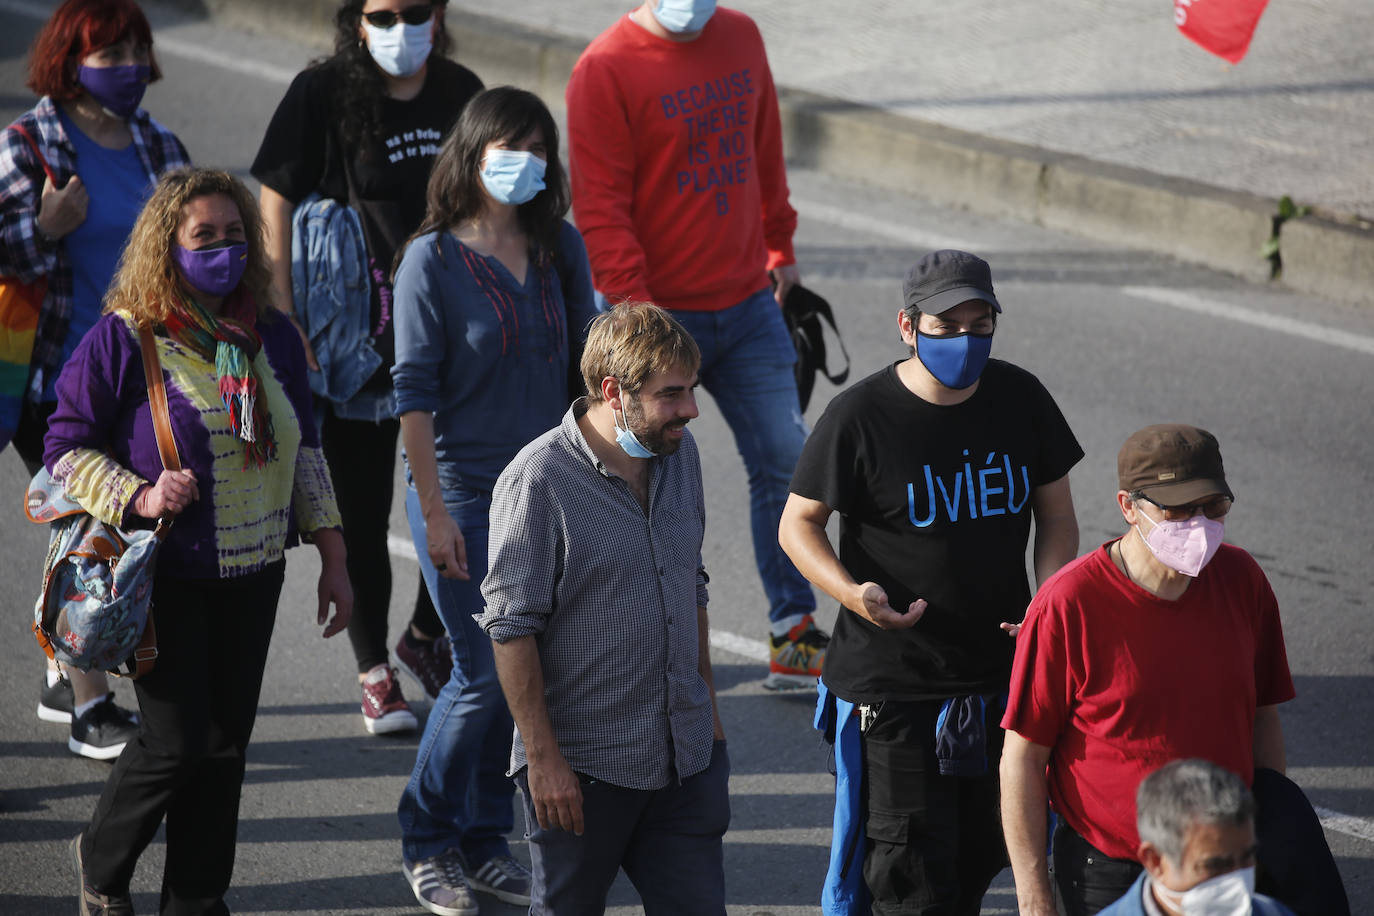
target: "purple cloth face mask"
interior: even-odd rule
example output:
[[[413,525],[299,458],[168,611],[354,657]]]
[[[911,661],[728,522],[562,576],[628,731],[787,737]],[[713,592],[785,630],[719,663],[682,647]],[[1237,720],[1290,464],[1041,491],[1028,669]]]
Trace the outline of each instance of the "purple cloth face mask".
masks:
[[[1198,514],[1191,518],[1180,521],[1163,520],[1154,524],[1148,535],[1140,535],[1151,552],[1165,566],[1190,577],[1196,577],[1217,552],[1223,540],[1225,524]]]
[[[81,64],[78,68],[78,81],[98,104],[111,114],[120,118],[128,118],[137,110],[146,90],[152,70],[148,65],[126,65],[107,67],[89,67]]]
[[[247,245],[243,242],[226,241],[197,249],[187,249],[177,243],[173,250],[173,256],[185,280],[193,289],[209,295],[220,297],[226,296],[237,287],[247,265]]]

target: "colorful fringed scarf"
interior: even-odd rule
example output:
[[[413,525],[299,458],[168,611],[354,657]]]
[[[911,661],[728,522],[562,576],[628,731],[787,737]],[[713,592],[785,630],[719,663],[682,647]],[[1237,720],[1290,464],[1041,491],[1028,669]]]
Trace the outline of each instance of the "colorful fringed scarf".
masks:
[[[232,431],[245,445],[244,469],[254,465],[261,468],[276,456],[276,445],[272,421],[264,401],[258,397],[259,385],[252,362],[262,345],[261,339],[253,327],[256,308],[251,296],[237,290],[224,300],[220,316],[210,313],[192,298],[182,296],[166,319],[165,325],[171,337],[209,361],[213,360],[219,379],[219,386]]]

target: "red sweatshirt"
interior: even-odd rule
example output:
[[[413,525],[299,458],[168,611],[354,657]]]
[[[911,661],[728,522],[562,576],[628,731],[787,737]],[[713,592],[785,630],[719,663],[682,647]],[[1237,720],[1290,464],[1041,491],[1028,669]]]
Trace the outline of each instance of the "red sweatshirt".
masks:
[[[797,216],[789,204],[776,93],[760,33],[749,16],[719,7],[696,40],[680,43],[655,36],[625,16],[587,46],[574,70],[566,92],[573,200],[576,221],[588,248],[596,287],[613,302],[626,298],[651,301],[670,310],[713,311],[733,306],[768,285],[767,270],[794,262],[792,242]]]

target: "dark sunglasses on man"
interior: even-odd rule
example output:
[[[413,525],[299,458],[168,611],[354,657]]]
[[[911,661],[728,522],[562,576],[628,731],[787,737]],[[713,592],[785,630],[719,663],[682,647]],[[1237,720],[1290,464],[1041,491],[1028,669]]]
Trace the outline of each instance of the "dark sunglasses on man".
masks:
[[[390,10],[383,10],[368,12],[362,14],[369,24],[379,29],[389,29],[396,24],[398,20],[409,25],[420,25],[430,20],[434,11],[434,3],[425,3],[407,7],[398,13]]]
[[[1191,518],[1200,510],[1207,518],[1215,520],[1224,517],[1230,510],[1233,504],[1233,499],[1223,495],[1219,495],[1207,501],[1183,506],[1166,506],[1150,498],[1140,491],[1131,494],[1132,498],[1144,500],[1162,511],[1165,519],[1169,521],[1183,521]]]

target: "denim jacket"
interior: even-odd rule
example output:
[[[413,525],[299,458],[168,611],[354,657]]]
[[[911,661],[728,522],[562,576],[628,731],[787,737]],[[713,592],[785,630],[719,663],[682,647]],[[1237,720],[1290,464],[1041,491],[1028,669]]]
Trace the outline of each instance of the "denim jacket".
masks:
[[[367,271],[368,257],[360,218],[352,208],[313,192],[296,207],[292,221],[292,293],[297,315],[308,336],[321,371],[310,371],[310,387],[315,394],[329,400],[336,415],[349,419],[377,421],[395,416],[394,392],[358,392],[383,362],[373,345],[370,329],[371,286]]]

